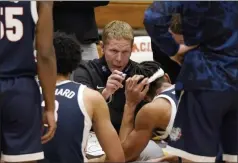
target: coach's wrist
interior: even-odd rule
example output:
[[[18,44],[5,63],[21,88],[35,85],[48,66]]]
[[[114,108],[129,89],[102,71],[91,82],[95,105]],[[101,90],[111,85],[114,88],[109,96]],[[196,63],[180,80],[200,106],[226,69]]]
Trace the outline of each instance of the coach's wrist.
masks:
[[[105,100],[109,100],[108,99],[111,95],[112,94],[108,91],[107,91],[106,87],[105,89],[103,89],[102,93],[101,93]]]

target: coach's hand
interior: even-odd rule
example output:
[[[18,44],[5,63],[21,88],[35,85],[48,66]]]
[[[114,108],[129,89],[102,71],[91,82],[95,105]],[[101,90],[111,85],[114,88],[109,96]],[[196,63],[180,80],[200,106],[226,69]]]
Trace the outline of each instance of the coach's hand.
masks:
[[[126,104],[133,106],[135,106],[145,98],[147,91],[148,93],[149,88],[149,84],[147,84],[148,78],[142,79],[145,77],[141,75],[135,75],[131,78],[128,78],[126,81],[125,98],[126,96]],[[140,80],[143,79],[140,83],[137,82]]]
[[[51,140],[54,136],[56,129],[56,122],[55,118],[54,111],[45,111],[44,114],[44,125],[48,125],[47,127],[47,131],[45,135],[43,135],[43,137],[41,139],[43,144],[46,143]],[[45,110],[47,110],[46,108]]]
[[[117,71],[119,70],[114,70],[110,76],[109,76],[107,81],[106,86],[102,92],[103,97],[107,100],[109,97],[110,96],[116,92],[119,88],[123,88],[122,82],[125,80],[125,76],[123,76],[123,72]]]

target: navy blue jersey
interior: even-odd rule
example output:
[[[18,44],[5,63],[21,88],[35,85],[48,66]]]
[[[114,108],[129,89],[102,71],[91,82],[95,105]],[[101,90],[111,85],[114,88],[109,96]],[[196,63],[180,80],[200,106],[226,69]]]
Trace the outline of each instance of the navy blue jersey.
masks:
[[[91,120],[88,115],[83,102],[83,93],[85,86],[74,82],[68,81],[64,81],[57,84],[55,92],[56,97],[55,108],[56,106],[55,113],[55,117],[57,121],[57,129],[54,138],[43,146],[44,147],[45,159],[52,163],[72,163],[85,162],[84,151],[86,145],[86,141],[88,137],[92,124]],[[42,102],[42,103],[44,107],[44,102]]]
[[[181,90],[216,90],[220,91],[227,90],[238,90],[238,3],[234,1],[192,1],[188,2],[182,1],[156,1],[146,10],[144,22],[148,32],[152,39],[159,47],[163,52],[170,56],[174,55],[177,53],[179,46],[174,40],[168,30],[171,20],[172,14],[177,13],[181,14],[182,28],[185,45],[199,45],[199,47],[185,54],[184,59],[178,79],[177,77],[176,89]]]
[[[37,19],[37,12],[36,1],[0,1],[0,77],[9,77],[30,76],[34,76],[36,73],[36,64],[34,60],[33,48],[35,33],[35,26]]]
[[[160,137],[160,139],[166,139],[170,133],[172,129],[175,117],[177,110],[177,105],[178,101],[176,97],[175,88],[175,87],[173,84],[172,86],[162,92],[156,96],[155,96],[153,100],[155,100],[159,98],[164,98],[168,100],[170,102],[171,106],[171,117],[168,125],[167,126],[166,130],[156,129],[154,130],[154,134]]]

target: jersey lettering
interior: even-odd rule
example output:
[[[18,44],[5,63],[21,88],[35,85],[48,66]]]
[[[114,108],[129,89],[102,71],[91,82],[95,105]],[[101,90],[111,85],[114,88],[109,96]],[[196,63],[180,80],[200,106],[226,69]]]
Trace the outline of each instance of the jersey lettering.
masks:
[[[75,92],[68,89],[61,89],[63,88],[59,89],[57,88],[55,91],[55,95],[58,95],[63,96],[67,98],[71,99],[75,96]]]
[[[4,10],[1,6],[0,11],[0,15],[5,16],[5,28],[3,22],[0,21],[0,40],[3,39],[4,35],[9,41],[14,42],[19,41],[23,36],[23,25],[21,21],[16,18],[14,18],[14,16],[21,15],[23,15],[23,7],[5,7],[5,12],[4,14]]]

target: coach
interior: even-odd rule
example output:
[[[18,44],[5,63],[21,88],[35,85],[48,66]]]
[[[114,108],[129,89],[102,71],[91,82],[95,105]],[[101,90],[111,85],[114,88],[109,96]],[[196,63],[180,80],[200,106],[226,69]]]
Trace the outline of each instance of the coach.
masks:
[[[103,96],[107,102],[110,110],[111,120],[114,127],[119,132],[121,124],[124,109],[124,105],[126,101],[124,91],[125,93],[125,82],[126,78],[130,77],[131,72],[137,63],[130,60],[133,44],[134,36],[132,27],[128,23],[120,21],[113,21],[108,24],[105,27],[102,34],[102,47],[103,57],[99,59],[95,59],[91,61],[81,63],[74,73],[73,76],[74,81],[84,84],[93,89],[100,91]],[[147,146],[147,148],[142,152],[140,160],[144,160],[148,158],[156,158],[161,156],[159,151],[161,150],[158,145],[151,141]],[[140,103],[137,107],[137,113],[139,109],[144,103]]]

